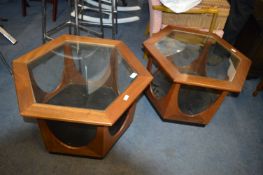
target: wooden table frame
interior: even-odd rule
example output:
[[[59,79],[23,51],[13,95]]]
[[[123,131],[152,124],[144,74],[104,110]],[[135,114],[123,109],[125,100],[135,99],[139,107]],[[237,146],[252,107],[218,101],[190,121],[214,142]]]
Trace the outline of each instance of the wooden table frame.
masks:
[[[51,41],[13,61],[13,66],[14,78],[19,106],[20,114],[26,118],[34,118],[38,119],[39,126],[47,149],[51,152],[57,152],[69,154],[97,157],[103,157],[124,131],[127,129],[131,122],[135,108],[135,104],[136,100],[153,78],[124,43],[120,41],[95,38],[83,37],[68,35],[63,35],[56,39]],[[104,110],[99,110],[53,105],[42,103],[38,103],[38,101],[47,101],[59,92],[64,87],[71,83],[80,84],[84,84],[83,79],[80,74],[76,69],[72,60],[64,59],[64,66],[62,82],[51,93],[46,93],[37,86],[35,81],[32,77],[28,65],[32,63],[42,56],[48,53],[52,50],[60,46],[65,42],[78,43],[106,46],[116,48],[123,58],[134,71],[138,74],[136,78],[127,88],[123,93],[120,93],[118,97]],[[66,145],[57,139],[48,128],[46,120],[64,121],[62,122],[78,123],[95,126],[97,127],[97,132],[96,139],[86,146],[77,148]],[[120,130],[113,136],[110,135],[108,129],[116,123],[116,121],[126,112],[127,116]],[[64,52],[71,55],[71,50],[65,44],[64,48]],[[113,77],[108,83],[110,83],[114,86],[116,82]],[[123,100],[126,95],[130,96],[127,100]],[[39,94],[36,96],[33,94],[35,93]],[[111,73],[114,74],[114,69]]]
[[[213,7],[209,7],[211,8],[193,8],[185,12],[182,13],[185,14],[212,14],[212,17],[209,29],[209,32],[213,32],[215,28],[216,21],[218,16],[218,9]],[[151,7],[154,9],[152,10],[156,10],[169,13],[175,13],[175,12],[168,8],[162,5],[155,5]]]
[[[170,89],[166,95],[160,99],[157,99],[153,93],[150,86],[147,90],[147,95],[150,100],[160,114],[163,119],[168,120],[173,120],[177,121],[193,123],[198,124],[208,124],[212,117],[215,113],[223,101],[224,97],[230,92],[240,92],[247,75],[251,62],[250,60],[234,48],[229,44],[220,38],[216,35],[210,32],[203,32],[192,29],[185,28],[172,26],[167,27],[144,42],[144,45],[149,54],[149,58],[147,68],[150,72],[152,68],[153,60],[154,60],[162,71],[169,77],[173,83]],[[158,50],[155,46],[155,43],[159,41],[162,37],[166,36],[174,30],[206,36],[209,36],[216,40],[218,43],[239,59],[239,63],[236,69],[236,73],[232,81],[227,81],[214,79],[209,77],[198,76],[187,74],[180,73],[179,69],[175,66],[162,54]],[[182,85],[188,85],[194,87],[200,87],[212,89],[217,90],[220,94],[217,100],[208,108],[202,112],[194,115],[189,115],[184,113],[179,109],[178,104],[178,97],[179,91]]]

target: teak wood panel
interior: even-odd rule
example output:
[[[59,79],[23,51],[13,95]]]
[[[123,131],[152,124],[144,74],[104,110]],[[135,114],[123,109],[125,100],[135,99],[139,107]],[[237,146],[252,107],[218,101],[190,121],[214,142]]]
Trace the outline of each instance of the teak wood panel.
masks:
[[[135,103],[129,110],[129,111],[125,120],[120,128],[115,135],[111,135],[109,132],[109,127],[107,126],[97,126],[95,138],[88,143],[87,145],[79,147],[76,147],[70,146],[66,144],[61,141],[52,133],[47,124],[47,120],[38,119],[38,122],[42,137],[45,145],[48,151],[54,153],[72,154],[73,155],[86,156],[98,158],[102,158],[109,152],[111,148],[114,144],[121,136],[127,129],[130,125],[133,119],[134,114],[135,110]]]

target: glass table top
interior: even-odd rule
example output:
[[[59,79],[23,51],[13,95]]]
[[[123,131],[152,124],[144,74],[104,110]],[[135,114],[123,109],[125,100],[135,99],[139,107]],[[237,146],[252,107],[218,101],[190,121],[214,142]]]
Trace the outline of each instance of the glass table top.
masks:
[[[168,35],[163,37],[157,42],[156,42],[154,47],[162,54],[177,68],[180,73],[212,78],[220,80],[232,81],[236,73],[236,69],[239,63],[239,59],[233,55],[226,49],[222,46],[214,39],[210,36],[179,31],[173,30]]]
[[[129,66],[118,50],[112,46],[70,42],[66,42],[61,45],[50,52],[37,59],[28,65],[29,72],[35,99],[37,103],[41,103],[65,106],[103,110],[121,94],[132,82],[136,77],[137,73]]]

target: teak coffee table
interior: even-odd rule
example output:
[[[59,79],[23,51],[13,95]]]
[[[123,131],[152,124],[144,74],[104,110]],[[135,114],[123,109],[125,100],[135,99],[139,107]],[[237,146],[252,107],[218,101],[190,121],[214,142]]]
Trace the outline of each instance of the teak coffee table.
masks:
[[[115,40],[111,40],[65,35],[54,40],[49,42],[13,61],[14,78],[19,105],[20,114],[26,118],[36,118],[46,147],[49,152],[95,157],[99,158],[104,157],[113,145],[129,126],[132,121],[135,108],[135,104],[136,100],[153,78],[123,42]]]
[[[242,54],[225,41],[214,34],[206,32],[172,26],[167,27],[144,42],[144,45],[149,54],[148,64],[147,67],[154,77],[154,79],[147,91],[147,96],[159,113],[162,119],[203,125],[208,124],[211,119],[220,106],[228,92],[240,92],[251,64],[249,59]]]

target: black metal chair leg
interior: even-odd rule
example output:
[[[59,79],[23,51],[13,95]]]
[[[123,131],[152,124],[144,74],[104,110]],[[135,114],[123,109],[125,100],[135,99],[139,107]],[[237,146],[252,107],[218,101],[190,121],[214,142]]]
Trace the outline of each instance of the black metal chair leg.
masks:
[[[0,56],[1,60],[8,70],[11,75],[13,75],[11,66],[7,63],[2,53],[0,51]]]

